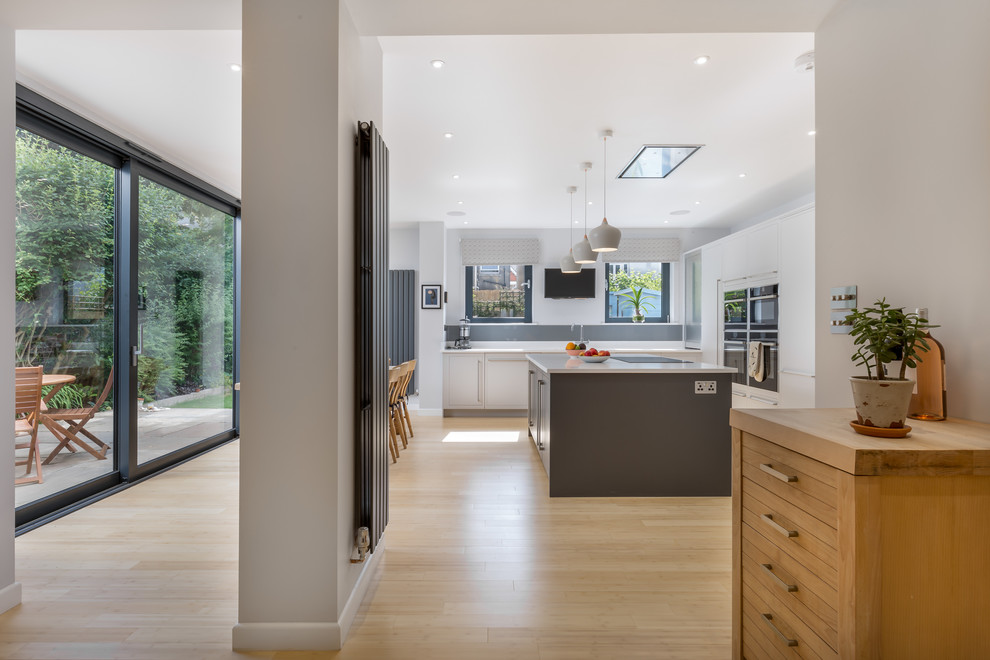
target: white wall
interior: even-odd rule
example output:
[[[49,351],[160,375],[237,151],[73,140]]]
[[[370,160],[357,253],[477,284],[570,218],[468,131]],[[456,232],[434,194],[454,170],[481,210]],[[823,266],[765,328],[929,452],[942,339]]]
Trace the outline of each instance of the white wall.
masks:
[[[414,270],[419,270],[419,225],[410,227],[391,228],[389,232],[389,268],[395,270],[409,269]]]
[[[421,309],[417,301],[417,366],[419,389],[419,402],[421,414],[440,414],[443,403],[442,385],[443,381],[441,352],[444,344],[444,310],[449,310],[452,303],[443,303],[441,310],[431,309]],[[445,267],[445,235],[443,222],[420,223],[418,253],[420,266],[417,284],[441,284],[443,291],[449,291],[450,280],[444,281]],[[454,301],[453,293],[449,293],[448,300]],[[421,290],[417,287],[417,297]]]
[[[986,33],[990,20],[990,3],[981,1],[899,2],[892,0],[861,0],[841,4],[816,32],[817,126],[816,320],[819,332],[816,352],[817,406],[851,406],[847,376],[857,373],[849,358],[853,348],[849,336],[828,333],[829,288],[858,284],[861,305],[883,296],[898,307],[927,307],[932,321],[943,326],[933,332],[946,348],[949,415],[990,423],[990,352],[986,347],[990,313],[983,291],[990,279],[990,41]]]
[[[572,243],[567,229],[550,229],[529,228],[525,229],[447,229],[447,279],[450,302],[446,309],[446,323],[455,325],[464,313],[464,271],[461,263],[460,240],[464,238],[538,238],[541,243],[541,263],[533,266],[533,323],[538,324],[578,324],[591,325],[604,323],[605,266],[603,262],[585,265],[596,269],[596,298],[585,300],[557,300],[544,298],[544,267],[559,268],[559,261]],[[725,235],[726,229],[664,230],[637,229],[623,231],[623,238],[650,237],[677,237],[681,239],[681,252],[687,251]],[[679,262],[672,269],[671,305],[674,322],[681,323],[683,313],[682,292],[682,266]],[[577,242],[580,237],[575,231],[572,242]]]
[[[0,263],[5,265],[0,271],[0,346],[12,347],[14,343],[15,315],[14,310],[14,261],[15,157],[14,142],[15,76],[14,67],[15,31],[3,23],[0,14]],[[15,582],[14,557],[14,472],[8,472],[6,477],[0,484],[0,613],[20,603],[21,597],[20,583]],[[14,391],[12,378],[0,378],[0,419],[11,420],[14,415]],[[15,368],[13,350],[0,351],[0,373],[12,375]],[[2,455],[13,456],[14,437],[9,433],[4,433]]]
[[[365,95],[364,90],[380,88],[381,52],[360,39],[337,0],[295,0],[279,3],[245,0],[243,4],[243,261],[240,566],[238,623],[234,630],[234,647],[246,649],[338,649],[357,604],[349,602],[360,568],[348,564],[354,530],[353,459],[355,394],[353,388],[353,252],[355,139],[358,119],[381,120],[381,92]]]

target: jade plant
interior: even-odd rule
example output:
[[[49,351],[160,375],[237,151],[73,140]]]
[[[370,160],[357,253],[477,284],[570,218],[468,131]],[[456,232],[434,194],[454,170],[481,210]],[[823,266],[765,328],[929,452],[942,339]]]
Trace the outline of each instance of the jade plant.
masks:
[[[852,326],[850,334],[854,337],[854,344],[859,349],[850,357],[857,366],[866,365],[868,380],[888,380],[884,365],[896,360],[901,360],[898,378],[904,380],[907,368],[916,368],[921,353],[930,350],[924,334],[927,329],[940,326],[928,324],[928,320],[913,312],[906,313],[900,308],[894,308],[882,298],[863,310],[853,308],[845,321]]]

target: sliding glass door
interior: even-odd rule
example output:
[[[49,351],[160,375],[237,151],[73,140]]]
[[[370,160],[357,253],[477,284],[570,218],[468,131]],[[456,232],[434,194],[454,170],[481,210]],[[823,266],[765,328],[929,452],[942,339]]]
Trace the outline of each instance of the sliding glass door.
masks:
[[[137,364],[137,395],[138,463],[144,463],[233,428],[233,356],[234,342],[233,237],[234,217],[145,177],[139,177],[137,322],[139,349]]]

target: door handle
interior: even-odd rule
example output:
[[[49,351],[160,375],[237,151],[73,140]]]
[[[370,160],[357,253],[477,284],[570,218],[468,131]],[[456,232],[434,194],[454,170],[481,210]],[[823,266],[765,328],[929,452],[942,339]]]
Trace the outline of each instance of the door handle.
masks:
[[[143,353],[143,332],[144,324],[139,324],[139,344],[131,347],[131,362],[133,367],[138,367],[138,356]]]

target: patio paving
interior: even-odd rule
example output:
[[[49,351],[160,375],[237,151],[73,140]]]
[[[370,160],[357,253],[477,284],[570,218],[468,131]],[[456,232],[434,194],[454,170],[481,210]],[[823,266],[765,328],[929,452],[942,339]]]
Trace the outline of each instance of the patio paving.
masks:
[[[139,412],[138,422],[139,426],[138,461],[143,463],[227,430],[232,426],[232,411],[228,409],[204,408],[168,408],[156,411]],[[23,484],[15,487],[15,507],[23,505],[113,471],[112,411],[104,411],[96,415],[85,428],[111,446],[106,460],[99,460],[83,450],[71,453],[63,449],[50,464],[42,467],[43,483]],[[59,442],[43,425],[39,431],[39,441],[42,459],[46,458]],[[18,450],[16,454],[18,461],[26,458],[27,450]],[[24,474],[25,466],[17,466],[15,474],[20,477]]]

